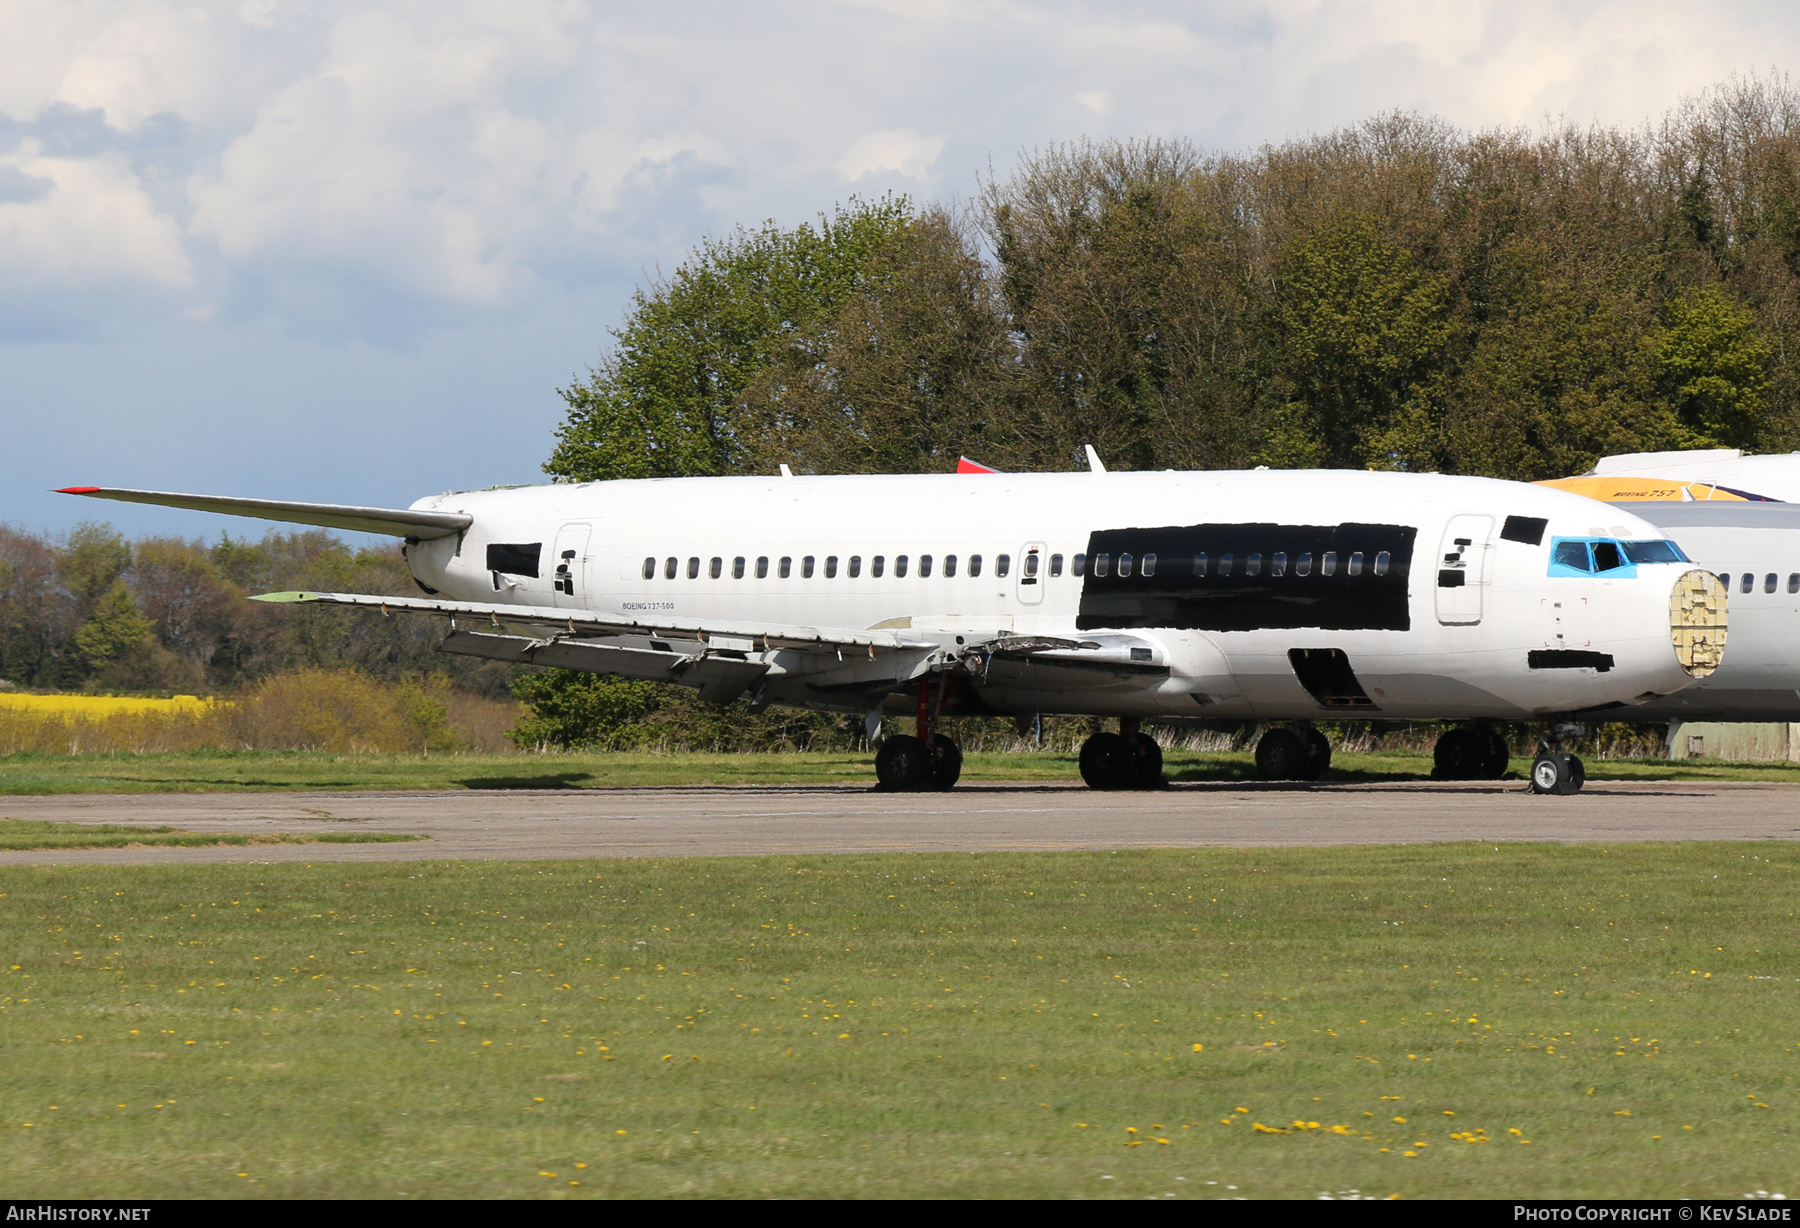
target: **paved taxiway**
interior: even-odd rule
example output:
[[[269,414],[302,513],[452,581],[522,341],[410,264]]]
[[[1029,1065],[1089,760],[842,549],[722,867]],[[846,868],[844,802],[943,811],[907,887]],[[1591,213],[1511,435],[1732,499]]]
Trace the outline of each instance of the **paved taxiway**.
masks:
[[[848,786],[730,787],[598,790],[353,793],[72,795],[0,798],[0,818],[173,826],[203,832],[343,832],[354,829],[428,835],[426,842],[0,852],[0,864],[81,863],[100,864],[611,857],[1399,843],[1470,840],[1585,842],[1706,839],[1800,839],[1800,785],[1592,783],[1575,797],[1539,797],[1517,783],[1417,783],[1366,785],[1181,785],[1151,794],[1096,794],[1076,785],[972,784],[946,794],[891,795]]]

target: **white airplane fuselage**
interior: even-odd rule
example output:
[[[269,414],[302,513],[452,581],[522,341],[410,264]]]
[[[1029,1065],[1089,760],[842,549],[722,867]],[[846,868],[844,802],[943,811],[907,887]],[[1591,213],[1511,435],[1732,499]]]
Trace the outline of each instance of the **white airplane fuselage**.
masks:
[[[605,644],[629,651],[631,665],[581,666],[571,644],[536,660],[649,678],[708,652],[741,661],[757,701],[858,712],[885,689],[899,706],[909,681],[968,668],[970,651],[988,645],[966,684],[972,711],[1147,717],[1270,719],[1520,719],[1645,702],[1684,691],[1704,669],[1682,664],[1671,629],[1671,600],[1700,573],[1677,555],[1583,572],[1550,563],[1558,542],[1587,542],[1590,561],[1619,557],[1622,544],[1655,542],[1670,535],[1620,508],[1554,490],[1478,478],[1336,471],[703,478],[599,482],[446,494],[418,501],[413,509],[472,516],[463,533],[407,541],[407,562],[422,588],[449,601],[591,612],[698,625],[879,629],[904,637],[900,651],[807,651],[747,635],[614,634]],[[501,656],[496,636],[462,630],[445,648]],[[1004,651],[1044,638],[1072,642],[1061,652]]]

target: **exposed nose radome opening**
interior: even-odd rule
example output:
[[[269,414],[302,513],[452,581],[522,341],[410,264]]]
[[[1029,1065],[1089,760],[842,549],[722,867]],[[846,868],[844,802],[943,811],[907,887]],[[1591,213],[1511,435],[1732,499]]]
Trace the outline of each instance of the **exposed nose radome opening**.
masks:
[[[1672,589],[1670,601],[1670,633],[1676,656],[1685,672],[1694,678],[1704,678],[1716,670],[1721,662],[1726,639],[1728,592],[1717,576],[1705,571],[1691,570],[1677,579]]]

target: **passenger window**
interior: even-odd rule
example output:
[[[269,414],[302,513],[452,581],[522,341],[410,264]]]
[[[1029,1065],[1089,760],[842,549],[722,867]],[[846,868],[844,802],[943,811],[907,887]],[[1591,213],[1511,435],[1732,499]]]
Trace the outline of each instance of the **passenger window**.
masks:
[[[1194,555],[1193,575],[1197,577],[1206,577],[1208,570],[1208,554],[1203,551]]]
[[[907,575],[908,569],[908,556],[902,555],[896,557],[895,562],[894,573],[897,578],[903,578]]]
[[[1027,577],[1034,577],[1038,575],[1040,558],[1034,550],[1026,555],[1023,561],[1023,574]]]
[[[814,556],[806,556],[802,557],[801,572],[802,578],[809,579],[813,577],[815,566],[815,560]]]
[[[931,576],[933,567],[933,556],[929,554],[922,554],[918,560],[918,574],[920,578],[927,578]]]
[[[885,556],[874,556],[871,561],[871,574],[872,578],[880,578],[883,576],[885,567]]]
[[[851,578],[857,578],[861,575],[862,559],[860,556],[851,556],[848,561],[848,576]]]
[[[968,575],[972,578],[980,576],[982,565],[982,555],[975,554],[968,557]]]
[[[1790,594],[1800,593],[1800,573],[1791,573],[1788,578],[1787,585],[1787,592]]]
[[[1334,575],[1337,567],[1337,555],[1335,551],[1325,553],[1321,561],[1321,576],[1330,577]]]
[[[1565,541],[1557,544],[1552,555],[1552,563],[1583,571],[1592,571],[1592,566],[1589,556],[1587,543],[1579,541]]]
[[[1157,555],[1153,552],[1144,554],[1141,561],[1141,574],[1146,577],[1154,576],[1157,562]]]
[[[1118,573],[1120,577],[1128,577],[1132,575],[1134,563],[1133,556],[1129,553],[1123,553],[1119,556],[1118,565]]]
[[[1754,585],[1754,574],[1749,572],[1743,574],[1740,585],[1740,592],[1747,594],[1753,591]]]
[[[1778,584],[1778,576],[1774,573],[1769,573],[1765,576],[1764,587],[1765,593],[1776,593]]]
[[[1260,552],[1253,552],[1247,557],[1245,575],[1251,577],[1257,576],[1261,574],[1262,556]]]
[[[1374,564],[1374,574],[1379,577],[1384,576],[1388,573],[1391,557],[1389,552],[1384,551],[1377,554]]]
[[[1287,563],[1287,556],[1285,552],[1275,552],[1272,557],[1272,574],[1277,577],[1285,576]]]
[[[1002,578],[1008,576],[1010,572],[1011,557],[1006,554],[996,555],[995,566],[995,576]]]
[[[957,560],[957,556],[953,554],[944,556],[943,574],[945,578],[954,578],[956,574]]]
[[[673,580],[677,577],[679,569],[679,560],[675,557],[669,557],[665,560],[664,569],[664,575],[665,579]]]
[[[723,561],[721,557],[714,556],[710,561],[709,572],[711,578],[716,579],[721,577],[723,569]]]
[[[756,578],[761,579],[767,578],[769,571],[769,560],[767,556],[762,556],[757,559],[755,571]]]
[[[838,567],[838,556],[826,556],[824,572],[825,578],[836,578]]]
[[[1051,554],[1049,562],[1049,576],[1053,578],[1062,576],[1063,571],[1063,556],[1060,554]]]
[[[732,573],[733,578],[741,580],[745,577],[746,571],[746,560],[742,555],[734,558]]]
[[[1352,552],[1348,561],[1347,574],[1352,577],[1361,576],[1363,569],[1363,554],[1359,552]]]
[[[1719,573],[1718,578],[1724,588],[1729,591],[1731,584],[1731,573]]]
[[[785,556],[780,559],[778,569],[778,577],[785,580],[791,576],[792,560],[790,556]]]
[[[1085,553],[1076,553],[1071,556],[1071,574],[1075,577],[1082,577],[1086,571],[1087,557]]]
[[[1296,562],[1296,574],[1303,577],[1310,575],[1314,556],[1309,552],[1301,552]]]
[[[1106,577],[1110,570],[1110,555],[1106,553],[1096,553],[1092,559],[1092,566],[1093,574],[1098,577]]]
[[[687,566],[687,578],[692,579],[698,578],[700,570],[700,559],[697,557],[690,557]]]
[[[1617,544],[1609,541],[1594,542],[1592,547],[1597,571],[1604,571],[1614,569],[1625,565],[1625,561]]]
[[[1230,552],[1223,552],[1219,558],[1219,576],[1224,577],[1230,577],[1233,571],[1234,563],[1234,555]]]
[[[653,556],[644,560],[642,571],[642,578],[646,580],[654,580],[657,568],[657,561]]]

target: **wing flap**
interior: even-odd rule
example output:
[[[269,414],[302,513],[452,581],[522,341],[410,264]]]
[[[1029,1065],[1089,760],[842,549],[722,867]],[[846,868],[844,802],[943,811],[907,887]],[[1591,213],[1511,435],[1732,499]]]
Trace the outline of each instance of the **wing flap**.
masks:
[[[470,527],[474,518],[466,514],[193,494],[84,486],[60,488],[57,493],[218,513],[407,538],[427,539],[450,536]]]
[[[911,639],[893,631],[830,628],[724,620],[700,620],[629,616],[581,610],[422,598],[319,592],[296,591],[258,595],[253,600],[280,603],[319,604],[381,609],[385,612],[421,613],[486,622],[494,626],[514,625],[540,627],[572,635],[601,636],[668,636],[702,640],[750,640],[756,647],[814,650],[933,648],[932,642]]]

